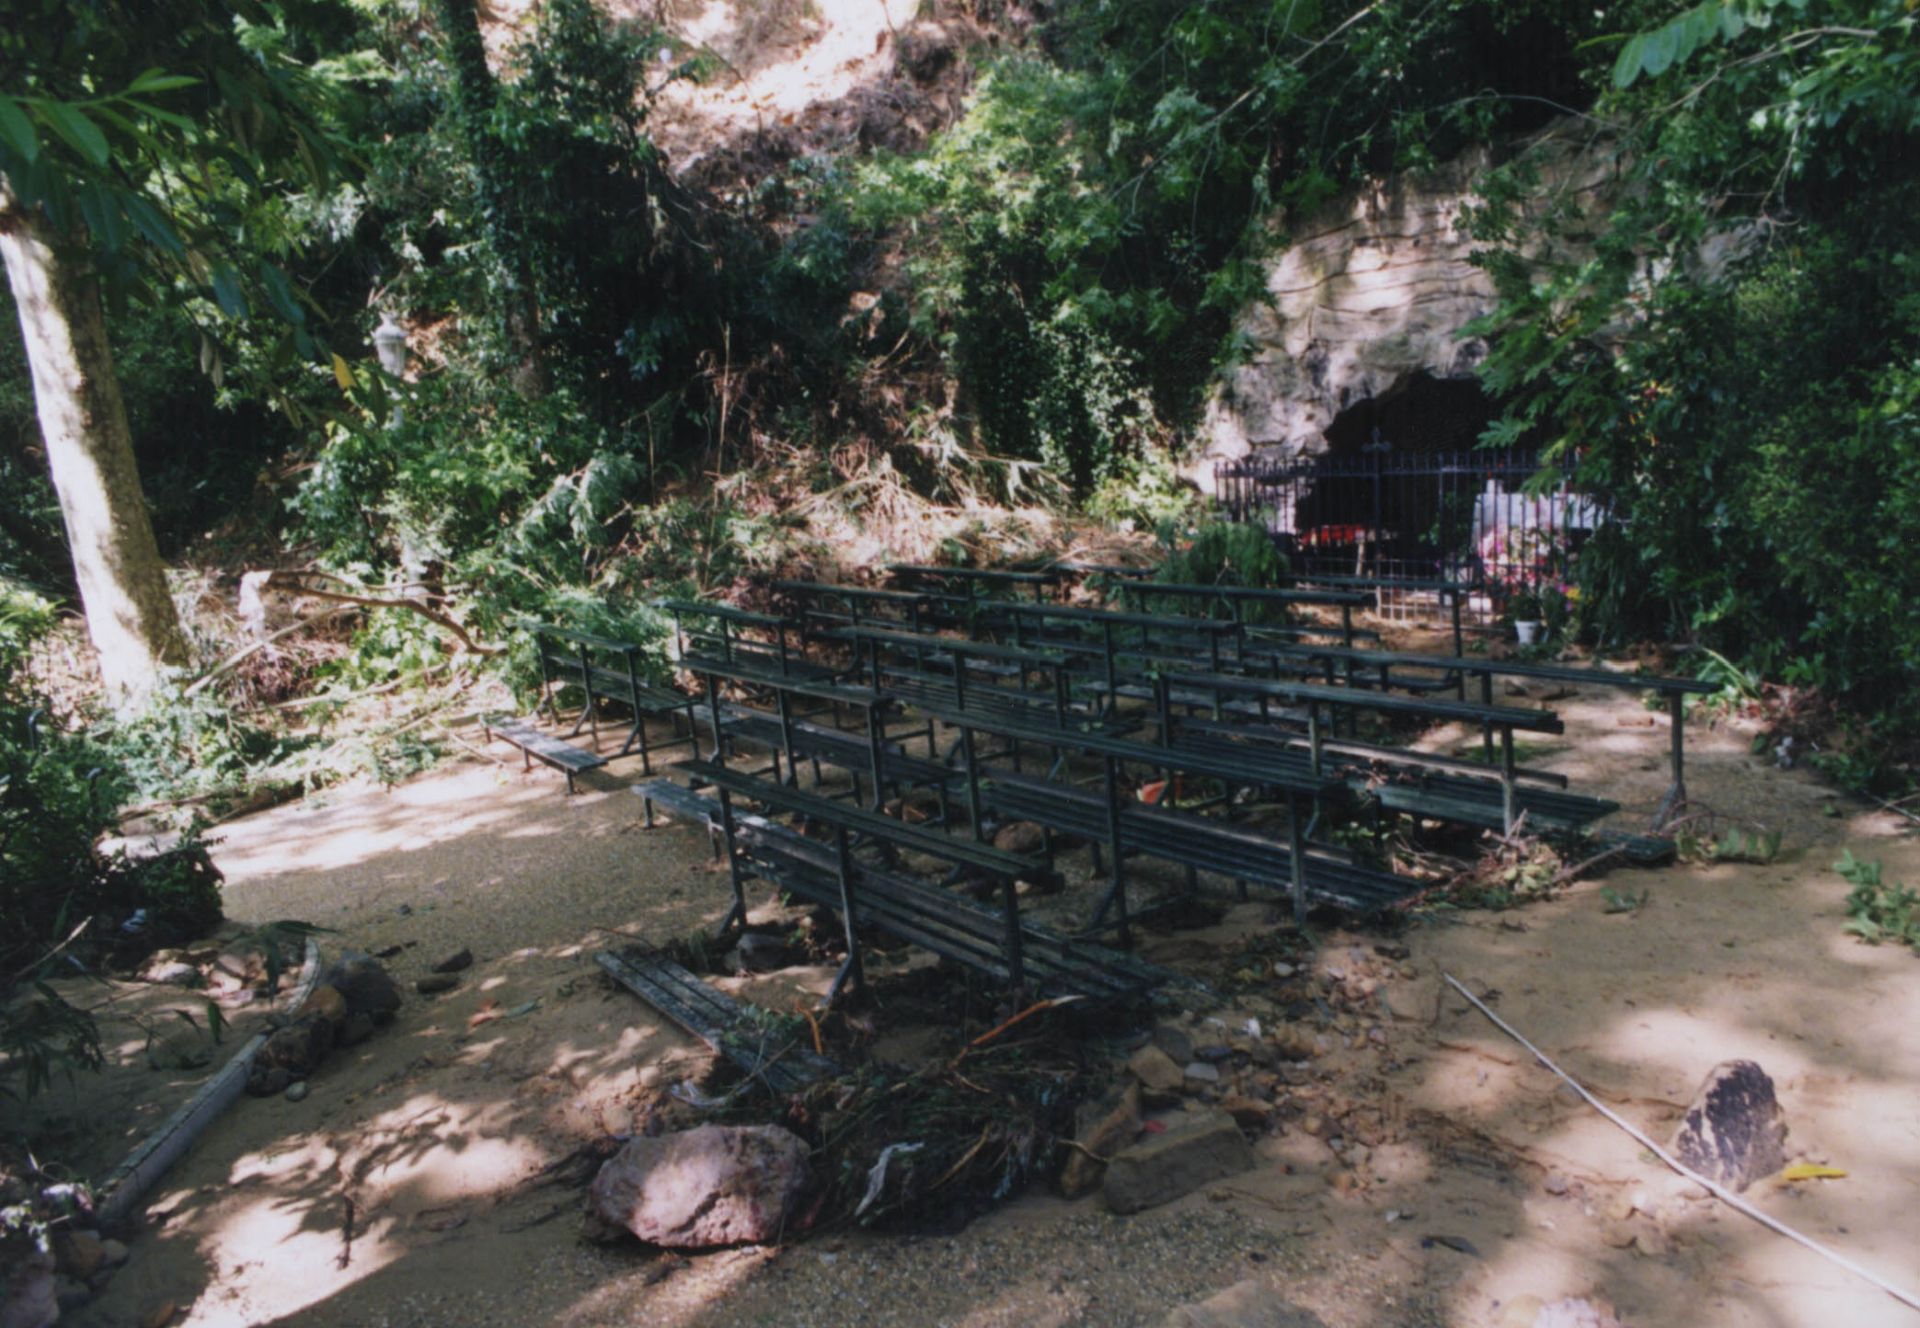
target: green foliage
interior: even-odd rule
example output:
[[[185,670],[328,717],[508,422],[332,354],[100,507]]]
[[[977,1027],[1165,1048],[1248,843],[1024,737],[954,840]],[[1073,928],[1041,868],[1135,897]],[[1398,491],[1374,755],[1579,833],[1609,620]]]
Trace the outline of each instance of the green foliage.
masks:
[[[1650,901],[1650,889],[1644,888],[1638,893],[1617,891],[1610,887],[1602,887],[1600,894],[1604,913],[1612,915],[1637,912]]]
[[[98,1070],[104,1059],[96,1022],[88,1014],[69,1003],[52,987],[36,980],[28,992],[0,1010],[0,1096],[30,1098],[51,1084],[57,1074],[71,1075],[75,1070]],[[8,1080],[18,1080],[18,1088]]]
[[[1541,123],[1544,104],[1582,99],[1575,46],[1603,16],[1570,0],[1272,4],[1251,0],[1192,5],[1136,0],[1059,7],[1046,24],[1037,53],[1004,56],[978,84],[967,116],[915,159],[878,161],[863,169],[849,209],[859,223],[898,228],[915,254],[916,324],[942,348],[965,393],[964,401],[989,450],[1045,460],[1081,495],[1126,474],[1134,459],[1189,419],[1214,368],[1233,354],[1230,319],[1260,292],[1260,257],[1287,237],[1272,219],[1283,208],[1286,227],[1303,226],[1341,188],[1370,172],[1429,164],[1500,129]]]
[[[1671,634],[1708,644],[1744,678],[1791,676],[1913,731],[1920,628],[1907,608],[1920,588],[1910,557],[1920,480],[1920,270],[1907,256],[1920,244],[1920,182],[1909,164],[1920,113],[1908,52],[1915,16],[1897,0],[1806,0],[1798,5],[1739,5],[1743,22],[1707,28],[1733,6],[1698,5],[1619,51],[1621,90],[1602,103],[1627,174],[1620,201],[1587,244],[1591,256],[1544,266],[1520,250],[1592,223],[1539,208],[1532,168],[1524,159],[1487,181],[1488,206],[1472,222],[1504,302],[1479,328],[1493,341],[1482,379],[1507,407],[1490,438],[1540,437],[1552,465],[1604,499],[1621,520],[1586,545],[1577,570],[1587,619],[1612,635]],[[1794,30],[1775,32],[1766,19],[1790,13]],[[1693,84],[1675,86],[1683,62]]]
[[[1732,826],[1716,837],[1700,837],[1685,829],[1678,831],[1675,836],[1676,850],[1682,859],[1699,862],[1743,862],[1763,864],[1772,862],[1778,857],[1784,835],[1778,830]]]
[[[1873,946],[1887,942],[1907,945],[1920,954],[1920,895],[1907,887],[1885,882],[1882,878],[1882,866],[1879,862],[1858,859],[1848,850],[1843,850],[1842,858],[1834,864],[1834,870],[1853,887],[1845,903],[1850,919],[1845,929]]]
[[[1259,588],[1284,586],[1288,578],[1288,566],[1267,531],[1254,524],[1211,522],[1190,529],[1164,524],[1159,533],[1165,553],[1153,579],[1173,584],[1202,584]]]
[[[342,4],[313,0],[293,6],[254,0],[73,0],[58,7],[61,18],[13,22],[0,29],[0,59],[9,71],[7,95],[0,96],[0,173],[17,205],[40,209],[62,235],[85,235],[93,264],[119,295],[140,287],[200,296],[209,335],[219,319],[246,320],[255,310],[271,313],[278,366],[321,354],[305,302],[281,262],[291,236],[286,199],[328,184],[338,161],[337,119],[345,88],[368,71],[365,60],[317,58],[314,40],[338,42],[351,27],[350,11]]]

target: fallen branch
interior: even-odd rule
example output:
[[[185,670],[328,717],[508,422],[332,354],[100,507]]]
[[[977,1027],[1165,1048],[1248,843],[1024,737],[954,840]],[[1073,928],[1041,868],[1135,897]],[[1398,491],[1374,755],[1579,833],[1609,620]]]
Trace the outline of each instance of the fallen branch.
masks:
[[[186,695],[194,695],[259,651],[291,635],[314,626],[347,610],[348,604],[337,604],[320,613],[301,620],[247,645],[208,670],[188,684],[184,690]]]
[[[1920,824],[1920,816],[1894,802],[1868,793],[1866,796],[1887,810],[1895,813],[1915,823]]]
[[[1650,1137],[1608,1107],[1485,1004],[1451,974],[1443,973],[1441,977],[1501,1030],[1532,1054],[1537,1061],[1559,1078],[1600,1114],[1635,1140],[1676,1173],[1702,1187],[1739,1212],[1847,1270],[1915,1310],[1920,1310],[1920,1297],[1885,1280],[1854,1261],[1767,1214],[1714,1181],[1686,1166]]]
[[[400,609],[412,612],[439,626],[453,635],[467,651],[483,656],[494,656],[503,653],[503,647],[481,645],[471,638],[464,627],[446,615],[430,608],[416,600],[405,598],[394,598],[318,589],[300,579],[306,574],[298,572],[271,571],[262,586],[262,590],[276,590],[342,604]]]
[[[1623,843],[1611,847],[1563,870],[1555,876],[1549,884],[1548,889],[1555,889],[1570,883],[1590,869],[1626,852],[1627,845]]]

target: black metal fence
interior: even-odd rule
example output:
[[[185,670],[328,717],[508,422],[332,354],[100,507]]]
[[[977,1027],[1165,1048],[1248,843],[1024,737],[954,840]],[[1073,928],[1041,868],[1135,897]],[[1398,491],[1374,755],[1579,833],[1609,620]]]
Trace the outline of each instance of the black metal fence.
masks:
[[[1414,617],[1443,602],[1442,584],[1469,585],[1472,616],[1491,620],[1515,595],[1562,589],[1580,546],[1604,517],[1596,503],[1560,482],[1541,485],[1539,457],[1531,451],[1398,452],[1377,442],[1356,454],[1311,456],[1283,461],[1246,459],[1215,464],[1216,495],[1231,519],[1265,524],[1298,577],[1358,577],[1382,583],[1382,606]]]

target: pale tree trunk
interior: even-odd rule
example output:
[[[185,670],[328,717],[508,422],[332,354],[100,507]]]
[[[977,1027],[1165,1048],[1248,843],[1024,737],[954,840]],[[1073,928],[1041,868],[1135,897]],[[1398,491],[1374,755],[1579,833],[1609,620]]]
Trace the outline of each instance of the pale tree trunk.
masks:
[[[40,428],[61,507],[87,625],[107,687],[122,697],[147,692],[160,668],[187,663],[185,640],[164,572],[138,476],[126,414],[106,334],[98,284],[89,260],[63,247],[45,218],[33,209],[20,207],[0,180],[0,243],[30,365]]]

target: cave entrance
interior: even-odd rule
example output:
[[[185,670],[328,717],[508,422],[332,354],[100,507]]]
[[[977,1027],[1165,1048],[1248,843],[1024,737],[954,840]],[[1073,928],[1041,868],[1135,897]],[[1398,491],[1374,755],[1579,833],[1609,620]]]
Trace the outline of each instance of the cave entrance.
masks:
[[[1386,392],[1350,405],[1325,429],[1326,452],[1282,461],[1249,460],[1222,464],[1216,471],[1216,490],[1232,518],[1266,523],[1299,581],[1361,584],[1378,591],[1381,610],[1397,618],[1450,616],[1456,600],[1477,620],[1491,620],[1515,594],[1565,581],[1574,554],[1598,518],[1593,504],[1565,487],[1526,493],[1541,466],[1531,449],[1483,449],[1475,446],[1496,412],[1475,381],[1438,379],[1421,372],[1402,379]]]

